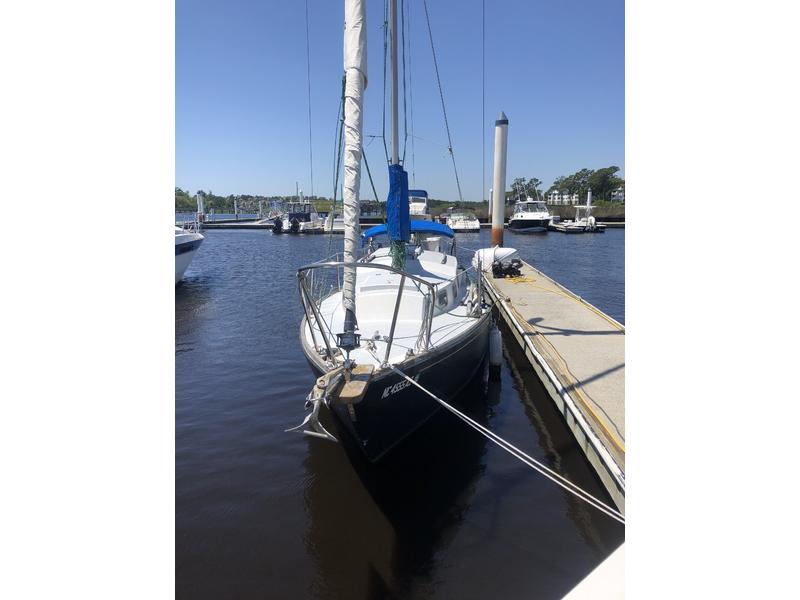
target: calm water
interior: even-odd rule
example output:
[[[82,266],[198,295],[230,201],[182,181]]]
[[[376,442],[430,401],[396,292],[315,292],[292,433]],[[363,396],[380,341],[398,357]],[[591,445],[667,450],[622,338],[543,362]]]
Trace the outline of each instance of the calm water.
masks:
[[[328,236],[274,236],[268,231],[210,231],[176,292],[176,591],[179,598],[558,598],[623,542],[623,527],[579,502],[443,411],[376,467],[367,464],[347,447],[283,431],[303,420],[303,401],[314,378],[297,344],[301,313],[295,279],[295,268],[326,255]],[[478,377],[462,396],[472,416],[596,495],[608,499],[540,385],[513,350],[507,347],[500,380],[485,387]],[[624,230],[609,230],[606,234],[569,236],[555,233],[532,236],[506,234],[506,245],[521,249],[521,256],[620,321],[624,321]],[[462,247],[488,246],[489,230],[457,236]],[[341,236],[333,240],[334,250],[340,250]],[[325,424],[340,434],[330,419]]]

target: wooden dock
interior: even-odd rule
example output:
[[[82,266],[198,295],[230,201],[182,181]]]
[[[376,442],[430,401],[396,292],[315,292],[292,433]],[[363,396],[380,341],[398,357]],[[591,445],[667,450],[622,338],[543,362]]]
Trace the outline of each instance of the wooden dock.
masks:
[[[528,264],[523,262],[520,278],[494,279],[489,273],[484,276],[487,292],[496,303],[499,313],[527,358],[619,510],[624,513],[625,479],[625,422],[624,399],[625,365],[625,330],[624,326]]]

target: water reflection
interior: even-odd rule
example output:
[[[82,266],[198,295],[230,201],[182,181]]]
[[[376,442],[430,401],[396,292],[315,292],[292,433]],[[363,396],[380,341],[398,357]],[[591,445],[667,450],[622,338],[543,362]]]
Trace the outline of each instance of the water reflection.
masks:
[[[620,543],[625,528],[576,504],[575,499],[528,469],[445,411],[407,441],[413,451],[373,469],[358,454],[336,445],[283,432],[303,417],[303,401],[314,378],[295,340],[302,311],[296,295],[295,269],[325,255],[342,238],[274,236],[266,231],[207,230],[206,239],[175,292],[176,374],[176,596],[182,598],[341,598],[406,597],[475,598],[560,597]],[[461,398],[472,400],[470,416],[593,492],[602,493],[579,448],[529,368],[514,359],[503,364],[500,381],[484,392],[480,377]],[[615,305],[624,306],[622,235],[608,234],[573,244],[567,235],[513,240],[524,256],[616,318]],[[483,231],[469,246],[488,245],[488,231]]]
[[[504,357],[516,391],[523,405],[525,414],[536,433],[535,438],[544,454],[544,462],[551,468],[610,506],[616,506],[576,445],[574,438],[548,396],[546,391],[531,369],[519,365],[526,365],[526,359],[520,349],[512,344],[504,345]],[[598,557],[606,557],[624,540],[624,526],[591,507],[568,492],[563,491],[568,518],[576,525],[576,529],[595,551]],[[509,332],[504,330],[505,339],[513,339]]]
[[[486,451],[487,439],[471,429],[455,423],[456,417],[440,410],[432,419],[376,465],[369,464],[337,427],[337,436],[344,441],[340,447],[309,439],[306,466],[308,485],[304,500],[309,523],[304,540],[318,567],[310,590],[314,596],[350,598],[406,597],[420,591],[434,591],[439,552],[447,547],[474,495],[476,482],[484,471],[483,457]],[[499,397],[499,391],[486,392],[480,371],[461,396],[461,408],[484,425],[488,422],[488,402]],[[326,425],[335,426],[331,419]]]

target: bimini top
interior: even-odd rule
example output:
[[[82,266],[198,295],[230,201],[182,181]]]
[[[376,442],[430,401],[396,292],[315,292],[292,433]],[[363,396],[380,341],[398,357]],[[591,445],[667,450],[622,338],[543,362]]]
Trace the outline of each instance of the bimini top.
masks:
[[[431,233],[443,235],[451,238],[455,236],[452,229],[446,225],[437,222],[417,220],[410,221],[410,233]],[[370,238],[387,234],[387,224],[382,224],[370,228],[362,232],[362,245]]]
[[[409,190],[408,193],[409,197],[424,198],[428,199],[428,195],[427,191],[423,190]]]

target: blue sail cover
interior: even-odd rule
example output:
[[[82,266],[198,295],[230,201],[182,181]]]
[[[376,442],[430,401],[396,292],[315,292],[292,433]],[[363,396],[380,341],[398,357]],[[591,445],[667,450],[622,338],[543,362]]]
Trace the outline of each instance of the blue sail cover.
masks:
[[[387,202],[387,224],[390,241],[397,241],[408,242],[410,237],[409,195],[408,184],[408,175],[399,164],[389,166],[389,173],[390,187]]]
[[[414,220],[410,222],[410,233],[432,233],[446,236],[452,238],[454,234],[453,230],[445,224],[434,222],[418,220]],[[370,228],[362,232],[362,246],[370,238],[385,234],[387,233],[387,224],[381,224]]]

